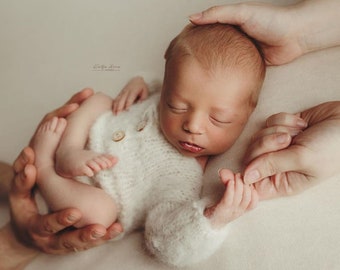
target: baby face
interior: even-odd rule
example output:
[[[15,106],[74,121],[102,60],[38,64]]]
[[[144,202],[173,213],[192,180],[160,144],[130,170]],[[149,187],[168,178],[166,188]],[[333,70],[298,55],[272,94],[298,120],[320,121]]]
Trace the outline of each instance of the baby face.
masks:
[[[252,90],[253,85],[247,78],[247,73],[230,68],[230,70],[218,70],[210,72],[202,68],[195,59],[189,57],[175,67],[169,66],[166,71],[159,108],[160,112],[160,125],[166,139],[181,153],[186,156],[197,157],[207,156],[219,154],[224,152],[232,146],[242,131],[252,110],[249,105],[249,96]]]

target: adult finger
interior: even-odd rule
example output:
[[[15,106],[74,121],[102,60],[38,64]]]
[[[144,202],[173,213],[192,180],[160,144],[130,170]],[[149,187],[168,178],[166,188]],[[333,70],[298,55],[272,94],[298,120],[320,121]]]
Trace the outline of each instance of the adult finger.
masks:
[[[85,88],[83,89],[72,96],[65,104],[70,104],[75,103],[80,104],[88,98],[94,94],[94,93],[93,89],[89,88]]]
[[[29,147],[25,147],[21,152],[14,162],[13,164],[13,168],[16,173],[23,171],[25,166],[28,164],[33,164],[34,162],[34,153],[33,149]]]
[[[66,228],[71,226],[78,222],[81,218],[81,212],[77,209],[72,208],[66,209],[61,211],[45,215],[37,215],[35,222],[31,223],[32,227],[31,229],[32,233],[38,235],[42,237],[47,236],[58,233]]]
[[[122,226],[118,221],[106,229],[102,226],[97,224],[98,225],[90,225],[80,229],[63,233],[56,243],[58,245],[54,249],[62,253],[68,253],[74,251],[86,250],[93,247],[98,246],[102,244],[111,239],[113,239],[120,235],[124,231]]]
[[[304,119],[300,118],[298,114],[292,114],[286,113],[280,112],[282,113],[275,114],[267,118],[266,123],[267,127],[280,125],[283,126],[294,127],[302,129],[306,128],[308,124],[307,123]]]
[[[79,104],[75,103],[69,103],[71,104],[66,104],[46,114],[40,123],[40,124],[49,120],[55,117],[63,118],[67,116],[79,108]]]
[[[303,158],[303,154],[299,146],[293,144],[290,148],[284,149],[280,151],[268,153],[260,156],[251,162],[246,168],[244,174],[244,182],[247,184],[251,184],[257,182],[266,177],[274,175],[283,172],[295,171],[303,173],[306,173],[302,171],[304,167],[301,161]]]
[[[106,230],[104,226],[96,224],[87,226],[80,229],[74,230],[65,230],[58,233],[51,234],[51,238],[48,238],[49,244],[47,245],[45,244],[40,247],[46,252],[53,254],[66,254],[71,252],[78,251],[86,250],[93,247],[98,246],[104,243],[108,240],[113,239],[120,235],[123,231],[122,225],[119,223],[114,223]],[[65,226],[72,223],[67,220],[65,220]],[[64,217],[68,218],[67,213]],[[59,227],[62,228],[62,226]]]
[[[54,254],[65,254],[77,251],[85,250],[90,248],[101,244],[105,241],[100,238],[106,234],[106,230],[103,226],[99,225],[90,225],[83,228],[75,230],[65,230],[57,234],[51,234],[50,237],[45,237],[41,242],[40,249],[47,253]]]
[[[288,134],[292,137],[294,137],[300,133],[302,132],[301,128],[292,127],[284,126],[271,126],[260,130],[254,134],[251,138],[251,143],[256,141],[266,136],[276,134],[281,134],[283,133]]]
[[[11,190],[9,194],[10,201],[13,197],[13,199],[18,198],[30,198],[32,195],[32,188],[33,188],[35,184],[36,174],[36,168],[31,164],[27,164],[23,169],[23,170],[16,174],[12,182]]]
[[[194,14],[189,16],[189,20],[193,23],[199,25],[205,24],[222,23],[226,23],[230,24],[241,25],[245,22],[246,18],[244,10],[242,10],[242,5],[237,4],[228,5],[216,6],[210,8],[202,12]]]
[[[28,163],[23,169],[23,170],[16,174],[12,182],[11,189],[8,195],[10,206],[12,228],[16,232],[16,236],[24,242],[30,245],[32,244],[30,240],[31,239],[28,232],[29,229],[23,228],[23,224],[27,224],[27,221],[31,219],[31,217],[37,215],[38,210],[35,202],[32,198],[32,190],[35,184],[36,174],[36,170],[34,166]]]
[[[244,163],[247,164],[252,160],[257,157],[266,153],[277,151],[286,148],[290,143],[292,138],[290,134],[284,133],[273,133],[275,134],[271,134],[260,137],[255,141],[251,143],[246,152],[244,158]]]
[[[88,98],[94,94],[93,90],[90,88],[86,88],[82,90],[73,95],[64,105],[59,108],[58,108],[47,114],[45,116],[39,125],[44,122],[49,120],[55,117],[63,118],[67,116],[76,110],[82,102],[83,102]]]

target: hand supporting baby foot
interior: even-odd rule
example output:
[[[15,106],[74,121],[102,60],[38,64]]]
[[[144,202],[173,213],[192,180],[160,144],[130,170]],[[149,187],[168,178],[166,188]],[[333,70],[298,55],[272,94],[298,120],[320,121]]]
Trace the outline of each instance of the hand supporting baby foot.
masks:
[[[117,162],[117,158],[112,156],[108,154],[100,154],[89,150],[77,149],[73,149],[71,146],[64,151],[58,151],[57,154],[56,171],[61,175],[66,177],[85,176],[92,177],[96,173],[102,170],[110,168],[114,166]]]
[[[216,228],[220,228],[242,215],[247,211],[252,209],[256,207],[258,200],[258,196],[256,191],[252,185],[244,184],[240,174],[235,174],[229,170],[225,169],[220,171],[221,182],[222,181],[226,188],[225,192],[221,200],[216,205],[209,207],[205,209],[204,214],[211,222],[212,226]]]

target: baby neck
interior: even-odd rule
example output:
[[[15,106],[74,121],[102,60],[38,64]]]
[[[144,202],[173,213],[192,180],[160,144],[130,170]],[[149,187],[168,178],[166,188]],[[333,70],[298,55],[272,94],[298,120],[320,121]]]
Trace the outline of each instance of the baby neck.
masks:
[[[202,168],[202,169],[204,172],[209,158],[209,156],[199,156],[201,157],[196,157],[197,162],[199,163]]]

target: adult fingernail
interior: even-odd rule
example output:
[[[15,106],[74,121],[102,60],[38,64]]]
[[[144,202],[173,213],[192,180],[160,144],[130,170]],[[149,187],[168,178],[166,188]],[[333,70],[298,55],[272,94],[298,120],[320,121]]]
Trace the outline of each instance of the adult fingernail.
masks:
[[[28,162],[28,158],[26,153],[24,150],[23,153],[21,157],[22,161],[26,164]]]
[[[260,174],[258,170],[253,170],[245,174],[244,178],[244,182],[247,184],[250,184],[255,182],[260,179]]]
[[[26,180],[27,176],[27,169],[28,171],[27,166],[25,166],[22,172],[21,174],[20,172],[20,176],[21,180]]]
[[[283,144],[287,142],[289,138],[288,134],[284,133],[285,134],[281,134],[276,137],[278,138],[276,138],[278,143]]]
[[[20,176],[20,180],[25,180],[26,179],[26,175],[25,171],[23,171],[18,175]]]
[[[301,127],[302,128],[306,128],[308,126],[307,122],[302,119],[298,119],[297,122],[297,126]]]
[[[197,20],[201,18],[202,18],[202,13],[201,12],[199,13],[193,14],[189,16],[189,19],[192,20]]]

